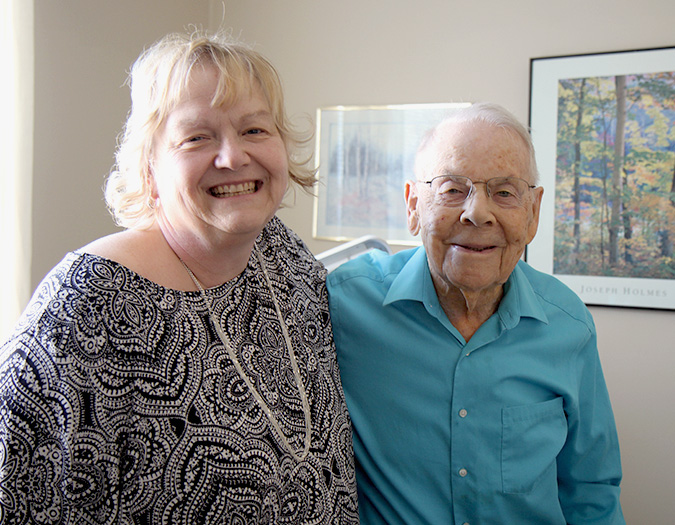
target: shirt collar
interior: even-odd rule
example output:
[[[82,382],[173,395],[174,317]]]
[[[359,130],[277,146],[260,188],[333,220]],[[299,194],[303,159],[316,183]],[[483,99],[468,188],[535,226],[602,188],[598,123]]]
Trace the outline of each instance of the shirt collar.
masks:
[[[533,318],[548,324],[548,319],[541,304],[537,295],[522,268],[526,263],[519,261],[505,285],[505,292],[497,311],[497,314],[506,328],[512,328],[518,324],[519,320],[523,317],[528,317]]]
[[[383,301],[383,305],[387,305],[394,302],[402,300],[410,300],[424,302],[424,290],[426,286],[426,281],[431,279],[425,249],[420,245],[405,264],[393,281]]]
[[[382,304],[387,305],[397,301],[408,300],[422,302],[427,309],[437,311],[440,307],[428,266],[426,252],[421,245],[406,263],[393,281]],[[535,292],[521,267],[526,263],[520,261],[510,276],[505,286],[505,291],[496,314],[505,328],[509,329],[515,327],[522,317],[530,317],[548,324],[548,319],[541,305]]]

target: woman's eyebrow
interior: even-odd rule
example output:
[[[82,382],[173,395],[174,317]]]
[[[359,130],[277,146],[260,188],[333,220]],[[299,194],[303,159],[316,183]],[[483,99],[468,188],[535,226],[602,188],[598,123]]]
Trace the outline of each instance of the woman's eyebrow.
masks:
[[[193,127],[203,125],[208,118],[208,116],[196,115],[198,116],[190,115],[186,115],[174,121],[176,126],[185,127]],[[260,109],[262,110],[253,111],[244,114],[238,117],[238,121],[248,121],[263,118],[273,120],[272,112],[266,109]]]
[[[272,114],[269,110],[265,109],[260,110],[251,112],[245,114],[240,117],[240,120],[245,121],[250,120],[254,120],[260,117],[269,119],[273,119]]]

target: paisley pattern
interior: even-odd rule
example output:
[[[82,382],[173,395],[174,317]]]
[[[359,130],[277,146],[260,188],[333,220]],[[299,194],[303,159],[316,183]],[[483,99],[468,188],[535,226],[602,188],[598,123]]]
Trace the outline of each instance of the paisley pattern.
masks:
[[[76,523],[221,524],[309,524],[358,523],[358,517],[350,422],[341,388],[327,306],[325,271],[296,236],[274,217],[258,241],[295,350],[311,408],[312,429],[310,455],[298,464],[285,448],[234,367],[210,323],[201,294],[166,289],[109,260],[83,253],[70,253],[41,283],[11,338],[0,349],[0,523],[72,524]],[[255,256],[251,257],[247,269],[235,280],[205,292],[230,339],[245,372],[274,413],[289,443],[301,452],[305,433],[303,410],[276,312]]]

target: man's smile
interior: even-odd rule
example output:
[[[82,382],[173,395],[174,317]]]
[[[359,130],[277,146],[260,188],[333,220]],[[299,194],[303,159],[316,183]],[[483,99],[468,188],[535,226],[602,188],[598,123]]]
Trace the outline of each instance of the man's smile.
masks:
[[[452,243],[453,247],[460,249],[479,253],[491,250],[498,247],[495,245],[482,245],[470,244]]]

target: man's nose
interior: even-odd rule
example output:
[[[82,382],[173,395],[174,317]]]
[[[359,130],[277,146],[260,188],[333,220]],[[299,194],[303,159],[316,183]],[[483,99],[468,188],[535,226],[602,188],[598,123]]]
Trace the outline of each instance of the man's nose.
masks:
[[[236,171],[250,162],[250,158],[244,145],[238,137],[226,137],[221,142],[214,163],[217,169],[229,169],[233,171]]]
[[[487,188],[484,182],[478,182],[473,185],[472,190],[462,205],[462,212],[460,218],[461,222],[466,223],[471,223],[477,226],[481,226],[494,223],[494,217],[492,211],[492,201],[488,194]]]

